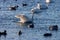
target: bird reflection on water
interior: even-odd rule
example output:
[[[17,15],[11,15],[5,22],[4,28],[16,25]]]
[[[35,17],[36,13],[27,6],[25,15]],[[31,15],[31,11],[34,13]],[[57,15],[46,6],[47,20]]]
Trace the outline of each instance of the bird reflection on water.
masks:
[[[32,23],[28,23],[16,22],[17,25],[26,26]]]

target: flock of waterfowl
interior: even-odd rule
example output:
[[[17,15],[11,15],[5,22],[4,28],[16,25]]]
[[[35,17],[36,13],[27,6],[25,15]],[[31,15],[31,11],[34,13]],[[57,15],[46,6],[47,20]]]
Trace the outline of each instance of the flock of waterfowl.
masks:
[[[58,25],[52,25],[54,26],[50,26],[49,29],[51,31],[58,31]],[[46,37],[51,37],[52,35],[52,33],[44,33],[43,36]],[[0,32],[0,36],[3,36],[1,35],[6,36],[7,35],[7,31],[5,29],[4,32]],[[22,33],[22,32],[21,29],[18,33],[19,37]],[[33,28],[32,25],[31,28]],[[30,25],[31,25],[31,24],[30,23]]]
[[[28,17],[23,14],[22,16],[22,14],[18,15],[15,16],[15,17],[20,19],[20,21],[19,22],[27,24],[25,23],[31,23],[27,26],[30,27],[34,28],[32,27],[34,27],[33,18],[35,13],[40,13],[42,9],[43,10],[49,9],[48,8],[48,6],[46,5],[42,5],[38,2],[36,7],[32,8],[31,10],[32,16],[32,20],[28,18]],[[46,0],[46,4],[49,4],[51,1],[52,0]],[[25,6],[29,5],[25,3],[21,5]]]
[[[31,10],[32,16],[32,20],[27,17],[27,16],[20,14],[21,15],[16,15],[15,17],[20,19],[20,21],[18,22],[25,23],[30,23],[28,26],[28,27],[33,28],[34,28],[33,17],[34,13],[37,13],[41,11],[41,10],[45,10],[48,9],[48,6],[47,6],[50,2],[51,4],[51,0],[46,0],[46,3],[47,5],[41,5],[38,1],[37,5],[38,6],[32,9]],[[49,30],[53,31],[57,31],[58,29],[58,25],[53,25],[49,27]],[[18,6],[13,6],[9,7],[9,10],[15,10],[20,6],[16,5]],[[3,31],[5,32],[0,32],[0,37],[2,35],[6,36],[7,34],[6,30]],[[52,36],[52,33],[46,33],[42,36],[49,37],[47,36]],[[18,35],[21,35],[22,34],[21,29],[18,33]],[[26,6],[28,5],[24,3],[21,5]],[[18,0],[14,0],[16,1]]]

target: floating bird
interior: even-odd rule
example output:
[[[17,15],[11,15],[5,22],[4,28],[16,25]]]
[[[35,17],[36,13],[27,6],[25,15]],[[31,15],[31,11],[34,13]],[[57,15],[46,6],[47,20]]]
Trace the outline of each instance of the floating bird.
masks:
[[[22,34],[21,29],[18,34],[19,35],[21,35]]]
[[[23,1],[22,6],[25,7],[28,5],[25,1]]]
[[[15,10],[20,6],[17,5],[15,6],[13,6],[9,7],[9,10]]]
[[[6,36],[7,34],[5,29],[4,32],[0,32],[0,37],[2,35]]]
[[[23,7],[27,6],[27,3],[22,3],[22,5]]]
[[[49,26],[49,30],[53,30],[51,31],[56,30],[57,32],[58,28],[58,25],[52,25],[54,26]]]
[[[53,35],[50,33],[45,33],[44,36],[47,37],[51,37]]]
[[[18,22],[25,23],[32,23],[31,18],[30,20],[27,16],[20,14],[22,15],[16,15],[15,17],[20,19],[20,21]]]
[[[32,23],[33,24],[29,24],[28,27],[30,28],[34,28],[34,24]]]

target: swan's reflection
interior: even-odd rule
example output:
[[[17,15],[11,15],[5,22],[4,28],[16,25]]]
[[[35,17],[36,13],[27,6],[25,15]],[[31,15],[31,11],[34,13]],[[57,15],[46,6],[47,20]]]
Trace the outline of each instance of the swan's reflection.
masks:
[[[32,23],[28,23],[16,22],[17,25],[23,26],[27,26]]]

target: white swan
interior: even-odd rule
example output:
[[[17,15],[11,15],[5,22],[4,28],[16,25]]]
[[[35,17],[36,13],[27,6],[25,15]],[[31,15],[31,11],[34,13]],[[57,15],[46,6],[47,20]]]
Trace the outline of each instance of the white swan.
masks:
[[[25,23],[32,23],[31,18],[30,20],[27,16],[20,14],[22,15],[16,15],[15,17],[20,19],[20,21],[18,22]]]
[[[45,5],[41,5],[39,2],[37,5],[38,6],[32,9],[31,10],[32,13],[38,13],[42,11],[40,10],[45,10],[49,8]]]

